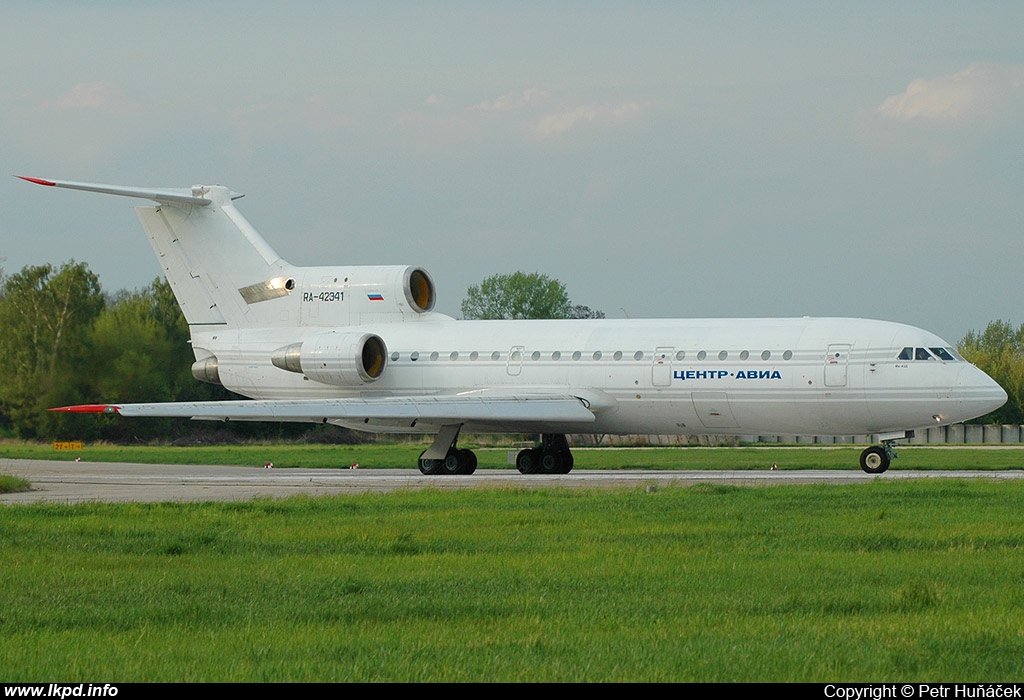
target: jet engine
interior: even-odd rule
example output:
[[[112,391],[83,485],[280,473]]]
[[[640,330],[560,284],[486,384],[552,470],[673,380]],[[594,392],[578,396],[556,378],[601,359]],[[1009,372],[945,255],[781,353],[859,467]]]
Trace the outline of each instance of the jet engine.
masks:
[[[222,385],[219,374],[219,368],[217,356],[210,356],[194,362],[191,369],[193,377],[201,381],[218,385]]]
[[[387,348],[383,339],[373,333],[340,331],[322,334],[298,343],[291,344],[278,349],[271,356],[272,364],[284,370],[301,374],[314,381],[334,386],[357,386],[373,382],[382,376],[387,364]]]
[[[353,314],[352,322],[357,323],[360,314],[403,313],[423,314],[432,310],[436,301],[436,289],[430,276],[423,268],[396,266],[361,266],[346,270],[344,281],[350,295],[348,300]]]

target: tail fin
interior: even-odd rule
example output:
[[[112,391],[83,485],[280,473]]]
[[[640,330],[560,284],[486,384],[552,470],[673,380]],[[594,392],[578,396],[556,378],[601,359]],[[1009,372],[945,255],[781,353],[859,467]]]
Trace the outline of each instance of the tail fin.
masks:
[[[159,205],[137,207],[136,211],[145,229],[162,268],[190,326],[223,325],[232,327],[272,323],[273,319],[261,318],[263,305],[254,303],[287,295],[294,284],[292,269],[255,230],[234,206],[233,200],[243,196],[220,186],[195,186],[190,189],[150,189],[21,177],[28,181],[43,185],[155,200]]]

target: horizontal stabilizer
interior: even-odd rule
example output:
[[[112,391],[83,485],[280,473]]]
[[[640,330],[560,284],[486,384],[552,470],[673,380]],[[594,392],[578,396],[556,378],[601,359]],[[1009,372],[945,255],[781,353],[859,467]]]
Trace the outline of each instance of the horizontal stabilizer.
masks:
[[[197,186],[190,188],[145,188],[44,179],[25,176],[16,176],[22,179],[39,185],[148,199],[158,202],[185,204],[203,206],[209,205],[212,201],[203,196],[208,193],[205,187]],[[245,195],[231,191],[230,197],[233,201]]]
[[[283,421],[301,421],[305,422],[369,420],[462,423],[476,421],[499,423],[535,423],[543,421],[586,424],[595,422],[594,414],[576,397],[565,395],[515,395],[501,396],[455,395],[445,396],[355,398],[303,400],[257,400],[123,404],[94,404],[55,408],[50,411],[85,413],[113,413],[135,417],[183,417],[210,420]]]

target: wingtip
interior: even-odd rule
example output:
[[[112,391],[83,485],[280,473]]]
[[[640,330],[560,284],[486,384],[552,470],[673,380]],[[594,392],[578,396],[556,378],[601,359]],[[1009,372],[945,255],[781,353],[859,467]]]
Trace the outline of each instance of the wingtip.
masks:
[[[33,183],[45,186],[56,186],[56,182],[44,179],[26,176],[22,176],[18,175],[17,178]]]
[[[120,412],[120,407],[115,405],[105,404],[89,404],[85,405],[75,405],[46,409],[50,412],[87,413],[100,413],[111,414]]]

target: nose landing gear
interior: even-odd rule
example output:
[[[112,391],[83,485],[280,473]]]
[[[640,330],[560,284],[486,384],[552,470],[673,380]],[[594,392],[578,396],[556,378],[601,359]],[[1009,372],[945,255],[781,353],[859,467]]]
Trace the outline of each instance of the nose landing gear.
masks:
[[[895,440],[883,440],[881,446],[873,446],[866,449],[861,453],[860,460],[861,467],[866,473],[873,474],[880,474],[886,471],[889,467],[892,460],[898,456],[895,449]]]

